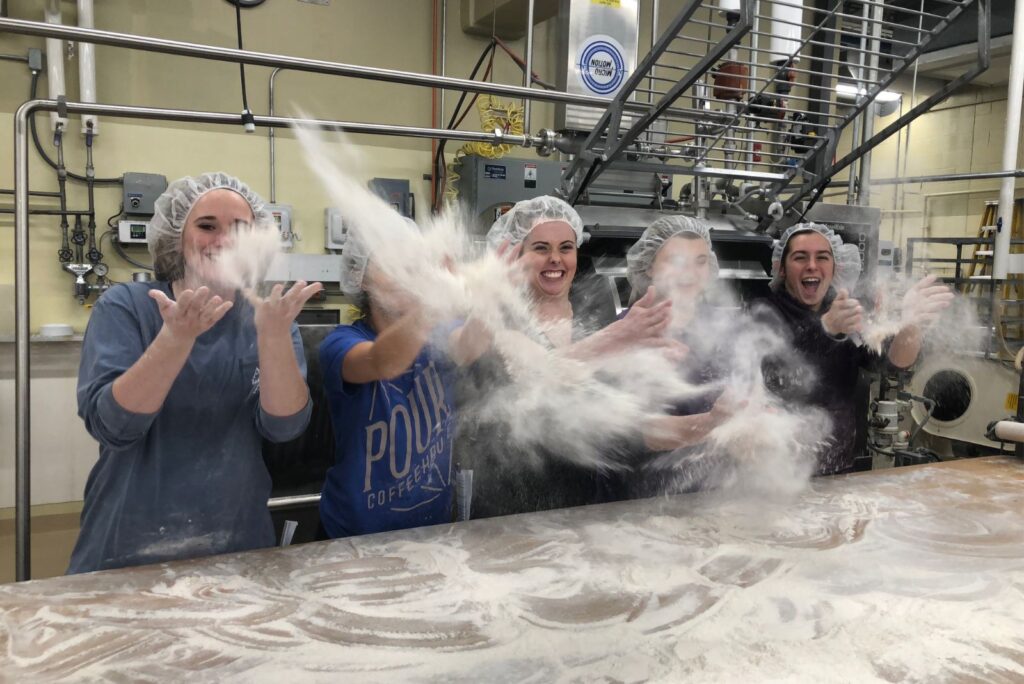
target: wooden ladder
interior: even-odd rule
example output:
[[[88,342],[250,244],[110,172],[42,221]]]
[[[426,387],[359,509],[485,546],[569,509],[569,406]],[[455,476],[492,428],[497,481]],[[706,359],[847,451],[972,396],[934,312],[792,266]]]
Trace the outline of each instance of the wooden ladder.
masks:
[[[1003,328],[1002,332],[1005,339],[1019,341],[1024,340],[1024,274],[1013,274],[1008,277],[1002,288],[1002,312]],[[966,272],[967,281],[960,284],[960,290],[966,295],[971,295],[980,280],[992,279],[992,268],[994,252],[994,245],[976,245]],[[998,207],[998,200],[988,200],[985,205],[978,232],[978,238],[990,238],[995,236]],[[1019,198],[1014,201],[1011,226],[1011,240],[1024,239],[1024,198]],[[1024,249],[1024,245],[1017,244],[1010,247],[1010,253],[1021,253]]]

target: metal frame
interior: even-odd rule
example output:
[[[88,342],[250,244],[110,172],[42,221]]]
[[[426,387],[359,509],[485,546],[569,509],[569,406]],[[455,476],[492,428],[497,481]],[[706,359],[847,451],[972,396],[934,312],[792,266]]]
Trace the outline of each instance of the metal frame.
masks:
[[[653,75],[659,59],[671,52],[669,48],[702,4],[702,0],[689,0],[669,25],[611,102],[607,103],[604,113],[584,143],[583,149],[563,175],[562,193],[571,204],[576,202],[588,183],[593,182],[602,172],[623,155],[627,148],[644,133],[651,137],[649,129],[661,115],[665,113],[682,93],[689,88],[752,28],[753,0],[742,0],[739,20],[722,39],[712,45],[698,63],[679,79],[661,79]],[[659,94],[662,98],[647,107],[647,111],[635,121],[625,134],[619,135],[622,115],[630,100],[638,91],[645,92],[639,87],[645,80],[649,82],[657,80],[668,80],[675,82],[665,93],[657,93],[653,88],[647,91],[650,99]],[[604,149],[598,154],[595,149],[600,143]],[[584,164],[590,165],[584,175]]]
[[[102,115],[125,118],[230,125],[239,125],[238,114],[40,100],[31,100],[21,105],[15,115],[14,155],[15,169],[15,335],[16,355],[15,396],[16,508],[16,579],[21,582],[30,578],[31,563],[30,540],[30,481],[31,459],[30,424],[30,383],[31,377],[29,332],[30,308],[28,197],[29,193],[29,117],[40,111],[60,111],[65,113]],[[463,141],[521,145],[525,147],[540,147],[541,140],[532,136],[460,131],[315,119],[303,119],[284,117],[254,116],[256,126],[283,128],[299,124],[346,132],[423,138],[451,139]]]
[[[591,183],[609,169],[740,179],[766,184],[767,196],[781,200],[787,212],[808,198],[817,198],[836,173],[859,160],[866,169],[872,149],[986,69],[989,63],[990,0],[978,0],[978,60],[965,73],[876,134],[869,108],[879,94],[893,83],[974,0],[948,1],[932,13],[866,0],[862,16],[843,13],[844,0],[817,0],[805,4],[801,20],[774,19],[764,8],[781,0],[742,0],[735,22],[727,24],[714,0],[688,0],[613,100],[564,175],[561,193],[571,202],[581,201]],[[710,78],[722,58],[750,69],[743,99],[717,99],[711,96]],[[761,20],[799,27],[803,32],[794,40],[795,56],[784,60],[758,37],[772,35],[759,27]],[[864,138],[855,142],[853,150],[836,164],[831,160],[842,129],[860,119]],[[840,70],[849,65],[855,84],[865,92],[850,105],[837,101],[835,82],[851,78]],[[622,133],[619,128],[640,99],[647,101],[647,110]],[[689,130],[678,125],[693,127],[688,146],[673,145],[672,137]],[[884,38],[882,28],[905,28],[909,37]],[[749,147],[753,141],[762,144],[761,162],[753,162]],[[692,66],[664,63],[679,56],[693,58]],[[911,17],[912,23],[902,24],[888,14]],[[783,87],[789,73],[798,76],[789,88]],[[693,37],[695,27],[707,31],[707,37]],[[770,95],[781,99],[781,104],[757,98]],[[718,112],[703,108],[707,103],[720,106]],[[759,226],[764,230],[773,222],[766,218]],[[682,73],[681,78],[666,78],[667,73]],[[841,60],[840,50],[854,57]],[[694,98],[691,107],[682,98]],[[806,144],[793,134],[808,138]]]
[[[844,157],[830,166],[825,174],[813,183],[804,185],[788,199],[784,206],[787,211],[806,198],[816,199],[835,175],[861,158],[898,131],[982,73],[990,67],[990,0],[978,0],[978,60],[968,71],[951,81],[878,133],[865,140]],[[859,114],[897,77],[921,54],[921,47],[930,42],[930,38],[921,44],[913,57],[909,55],[903,58],[899,67],[893,70],[884,85],[877,85],[859,102],[854,114]],[[944,28],[956,18],[971,1],[967,0],[961,4],[942,22]]]

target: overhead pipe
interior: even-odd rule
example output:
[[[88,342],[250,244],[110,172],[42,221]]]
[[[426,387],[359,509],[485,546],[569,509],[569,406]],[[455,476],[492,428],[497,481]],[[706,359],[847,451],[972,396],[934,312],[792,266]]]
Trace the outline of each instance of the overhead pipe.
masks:
[[[79,101],[87,103],[93,103],[97,102],[96,91],[96,79],[95,46],[90,43],[80,43],[78,47],[79,75]],[[77,0],[78,18],[78,27],[90,29],[94,28],[94,9],[93,0]],[[90,134],[94,136],[99,133],[97,117],[91,115],[82,116],[81,134],[85,135]]]
[[[494,95],[511,99],[527,98],[538,101],[607,108],[608,102],[605,98],[543,89],[529,89],[517,86],[373,67],[194,43],[94,29],[88,29],[15,19],[0,19],[0,32],[64,39],[152,52],[273,68],[282,67],[292,70],[373,80],[394,83]],[[647,103],[627,102],[622,106],[628,111],[645,112],[650,108]]]
[[[45,41],[46,46],[48,94],[51,100],[56,100],[66,95],[64,67],[63,40],[57,37],[47,37]],[[44,10],[45,24],[61,26],[62,20],[60,4],[59,0],[48,0]],[[51,130],[56,131],[58,127],[66,128],[67,119],[55,111],[50,113],[51,125]]]
[[[57,111],[58,102],[49,100],[30,100],[21,105],[15,115],[15,366],[16,550],[16,580],[23,581],[31,578],[30,538],[30,469],[31,465],[30,418],[30,387],[31,373],[29,347],[30,298],[28,200],[29,119],[36,111]],[[426,138],[440,138],[471,142],[520,145],[526,147],[539,147],[542,139],[528,135],[507,135],[501,132],[488,133],[313,119],[255,116],[254,125],[280,128],[303,124],[324,129],[357,133]],[[72,102],[66,102],[63,107],[71,114],[116,116],[125,118],[229,125],[237,126],[238,116],[234,113],[206,112]]]
[[[876,179],[872,181],[872,185],[892,185],[915,184],[993,179],[1016,178],[1024,177],[1024,169],[1016,169],[1007,171],[973,172],[948,174]]]
[[[1016,0],[1014,10],[1014,21],[1008,89],[1007,110],[1003,148],[1002,166],[1004,170],[1016,169],[1017,165],[1022,103],[1024,96],[1024,0]],[[1015,176],[1005,176],[1001,184],[997,218],[997,229],[995,237],[993,275],[994,280],[1003,280],[1007,279],[1011,239],[1015,186]]]

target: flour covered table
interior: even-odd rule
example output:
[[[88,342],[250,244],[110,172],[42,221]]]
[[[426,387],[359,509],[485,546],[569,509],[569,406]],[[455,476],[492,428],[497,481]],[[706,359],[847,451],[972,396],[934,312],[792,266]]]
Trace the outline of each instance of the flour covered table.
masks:
[[[1024,465],[994,457],[814,481],[796,500],[772,502],[736,494],[685,495],[509,517],[168,564],[0,586],[0,681],[25,682],[64,680],[221,682],[390,681],[485,682],[701,681],[1024,682]]]

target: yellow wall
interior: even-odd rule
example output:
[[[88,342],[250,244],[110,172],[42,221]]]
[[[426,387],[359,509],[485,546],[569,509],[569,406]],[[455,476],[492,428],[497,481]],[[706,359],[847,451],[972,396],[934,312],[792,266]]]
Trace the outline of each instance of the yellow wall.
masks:
[[[883,178],[992,171],[1001,170],[1006,116],[1006,85],[990,87],[967,86],[914,121],[909,128],[909,155],[905,146],[907,129],[892,137],[873,151],[871,176]],[[870,204],[883,210],[881,236],[905,247],[907,238],[976,236],[986,200],[998,199],[1000,180],[971,181],[875,186],[871,188]],[[912,79],[905,75],[890,88],[904,94],[902,106],[905,112],[943,85],[935,80],[918,79],[916,96],[911,104]],[[877,132],[900,116],[898,111],[889,116],[875,119]],[[839,157],[849,151],[852,136],[848,130],[839,144]],[[845,191],[847,174],[843,172],[828,192]],[[935,247],[932,255],[953,256],[952,252]],[[1024,163],[1023,147],[1018,154],[1017,169]],[[833,202],[846,202],[843,194],[828,199]],[[1017,179],[1018,197],[1023,188]]]
[[[246,49],[426,73],[431,69],[431,3],[419,0],[334,1],[328,6],[273,0],[242,14]],[[102,118],[94,154],[98,176],[115,176],[127,170],[160,173],[171,179],[208,170],[225,170],[243,178],[265,197],[270,193],[267,130],[248,135],[237,128]],[[97,50],[98,100],[108,103],[229,112],[241,111],[238,65],[98,46]],[[301,111],[321,118],[431,127],[431,89],[296,72],[282,72],[277,78],[275,113],[287,116]],[[95,4],[97,28],[215,45],[235,46],[234,9],[223,0],[104,0]],[[89,313],[70,297],[72,278],[57,264],[58,221],[53,217],[32,217],[32,330],[45,323],[71,323],[78,332],[83,331]],[[289,131],[278,131],[277,201],[294,204],[296,227],[302,238],[294,251],[322,254],[325,195],[302,160]],[[429,197],[430,141],[407,138],[356,135],[353,141],[364,147],[366,161],[360,175],[410,179],[419,212],[427,211]],[[28,96],[29,74],[24,64],[0,61],[0,140],[13,140],[12,113]],[[447,74],[465,78],[487,41],[459,30],[459,2],[449,0]],[[554,22],[545,22],[535,32],[535,69],[553,80]],[[267,113],[269,68],[246,67],[250,107],[257,113]],[[0,216],[0,284],[13,282],[12,215]],[[85,158],[77,119],[73,119],[66,146],[69,168],[82,172]],[[31,187],[36,190],[56,190],[55,174],[32,151]],[[118,210],[121,190],[104,186],[97,191],[98,224]],[[43,39],[5,35],[0,38],[0,52],[18,54],[43,45]],[[507,57],[497,56],[494,81],[521,83],[521,72]],[[11,7],[14,18],[41,19],[43,0],[30,0]],[[13,187],[11,146],[4,144],[0,161],[0,187]],[[133,270],[104,246],[113,279],[127,279]],[[77,58],[66,62],[69,99],[77,97]],[[534,106],[535,129],[551,125],[552,107]],[[70,207],[85,207],[84,186],[70,183]],[[75,20],[75,2],[61,2],[66,24]],[[136,247],[128,251],[141,261],[149,261],[146,250]],[[56,207],[55,199],[34,199],[34,207]],[[44,144],[49,137],[45,115],[38,116]],[[462,128],[477,129],[476,113],[468,117]],[[11,331],[10,314],[0,325],[0,336]],[[449,93],[445,100],[449,114],[457,96]],[[521,54],[525,40],[510,42]],[[41,78],[39,93],[45,97],[46,80]],[[0,206],[12,206],[9,198],[0,198]]]

